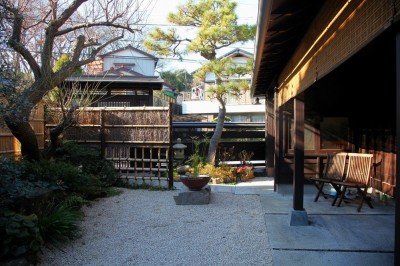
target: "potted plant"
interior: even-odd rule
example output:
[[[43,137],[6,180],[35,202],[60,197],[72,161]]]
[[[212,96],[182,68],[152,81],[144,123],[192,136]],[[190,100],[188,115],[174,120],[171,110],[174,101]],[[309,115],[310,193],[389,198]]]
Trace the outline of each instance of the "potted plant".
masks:
[[[184,174],[180,176],[181,182],[191,190],[200,190],[206,185],[207,185],[211,178],[211,176],[200,173],[201,169],[205,164],[206,159],[205,154],[206,146],[210,140],[206,137],[202,140],[197,137],[191,137],[194,147],[194,151],[187,162],[190,166],[189,171]]]

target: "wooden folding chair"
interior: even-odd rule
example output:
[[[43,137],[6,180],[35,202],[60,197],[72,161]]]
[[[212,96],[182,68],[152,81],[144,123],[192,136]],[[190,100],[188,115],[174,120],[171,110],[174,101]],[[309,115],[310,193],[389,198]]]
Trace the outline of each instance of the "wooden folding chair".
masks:
[[[357,210],[359,213],[361,209],[364,202],[368,204],[370,208],[374,208],[373,207],[370,201],[367,197],[367,190],[370,185],[370,175],[372,164],[373,154],[352,153],[348,153],[348,158],[347,170],[343,181],[336,181],[332,180],[330,184],[342,187],[341,191],[339,200],[337,206],[339,207],[341,203],[344,198],[347,188],[356,188],[358,193],[361,197],[361,199]],[[339,196],[340,195],[336,195],[335,201]]]
[[[341,191],[339,186],[330,182],[333,181],[343,181],[346,162],[347,153],[343,152],[338,153],[327,153],[327,161],[325,165],[322,177],[308,177],[305,178],[313,182],[316,187],[318,191],[314,199],[315,202],[318,201],[319,196],[322,195],[327,198],[323,191],[324,185],[329,183],[333,186],[337,193],[337,196]],[[335,203],[331,204],[334,205]]]

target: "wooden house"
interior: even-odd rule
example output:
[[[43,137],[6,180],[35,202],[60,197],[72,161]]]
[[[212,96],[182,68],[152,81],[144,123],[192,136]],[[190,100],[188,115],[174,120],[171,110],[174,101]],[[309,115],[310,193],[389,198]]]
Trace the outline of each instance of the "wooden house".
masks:
[[[396,47],[397,19],[399,13],[392,1],[317,1],[297,1],[295,5],[290,1],[261,1],[257,40],[257,49],[252,91],[253,96],[266,98],[268,124],[267,159],[269,168],[275,172],[276,182],[291,183],[294,172],[294,162],[296,135],[296,121],[300,120],[304,137],[304,158],[305,162],[304,175],[317,175],[321,161],[328,151],[341,151],[373,153],[375,166],[372,186],[393,196],[396,183],[396,89]]]
[[[157,65],[158,59],[151,55],[129,45],[125,47],[102,55],[95,61],[88,65],[84,75],[73,75],[67,79],[64,84],[66,86],[72,86],[77,83],[81,89],[88,88],[99,95],[99,100],[92,106],[103,107],[120,107],[143,106],[153,106],[153,91],[162,91],[163,85],[163,80],[159,77],[155,75],[155,69]]]
[[[400,7],[400,0],[386,1],[365,0],[339,1],[305,0],[296,1],[286,0],[260,0],[254,71],[251,90],[253,96],[266,98],[266,160],[269,173],[275,175],[275,184],[293,183],[294,192],[293,209],[303,210],[303,191],[304,177],[308,175],[314,176],[321,174],[321,165],[328,151],[342,151],[374,154],[371,187],[396,198],[396,216],[399,216],[399,186],[395,186],[399,181],[399,138],[397,133],[399,129],[400,99],[400,33],[399,29]],[[396,224],[397,258],[399,255],[399,223],[397,218]]]

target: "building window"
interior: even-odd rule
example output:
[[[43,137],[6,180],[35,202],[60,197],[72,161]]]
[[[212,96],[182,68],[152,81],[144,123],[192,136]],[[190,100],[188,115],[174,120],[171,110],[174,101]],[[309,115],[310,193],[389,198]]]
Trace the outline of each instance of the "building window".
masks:
[[[110,94],[113,95],[150,95],[149,90],[141,89],[136,90],[134,89],[122,89],[114,88],[110,90]]]
[[[347,118],[328,117],[324,117],[321,121],[318,122],[319,126],[319,129],[315,126],[305,123],[304,128],[304,149],[307,150],[320,150],[318,149],[327,150],[345,150],[347,146],[348,132],[349,124]],[[294,121],[295,120],[291,119],[289,127],[290,127],[288,137],[289,150],[294,148]]]
[[[265,122],[265,115],[263,114],[246,114],[242,115],[229,115],[231,118],[233,123],[234,122],[253,122],[260,123]]]
[[[111,95],[134,95],[134,91],[131,89],[112,89],[110,92]]]
[[[308,124],[305,124],[304,127],[304,149],[307,150],[313,150],[316,148],[315,141],[315,136],[316,136],[315,132],[315,128]],[[289,140],[289,149],[294,149],[294,119],[291,119],[290,128],[288,136]]]
[[[141,89],[142,90],[138,89],[140,90],[135,90],[136,94],[134,95],[150,95],[150,94],[149,90],[145,90]]]
[[[108,102],[98,102],[98,107],[128,107],[130,106],[130,102],[122,101],[110,101]]]
[[[343,117],[324,117],[320,124],[320,130],[321,134],[320,143],[321,149],[345,149],[347,145],[346,145],[348,137],[348,130],[349,126],[348,119]]]

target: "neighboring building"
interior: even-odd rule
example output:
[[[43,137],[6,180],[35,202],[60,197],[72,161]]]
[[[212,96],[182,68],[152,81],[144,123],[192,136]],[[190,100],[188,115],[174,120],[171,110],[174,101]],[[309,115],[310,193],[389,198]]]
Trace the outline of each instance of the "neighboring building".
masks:
[[[181,94],[178,93],[176,88],[172,85],[164,82],[163,85],[163,89],[160,91],[154,91],[153,104],[155,106],[161,106],[165,107],[172,103],[172,113],[175,115],[180,115],[181,113],[181,105],[182,99]]]
[[[203,84],[192,88],[191,92],[182,92],[182,115],[201,115],[206,118],[205,121],[213,121],[213,119],[217,117],[219,110],[219,106],[216,100],[211,100],[207,92],[209,87],[215,84],[215,77],[214,73],[208,73]],[[227,96],[226,103],[226,111],[227,109],[226,117],[230,118],[232,122],[265,122],[265,109],[264,100],[256,99],[251,97],[250,90],[246,90],[240,97],[231,96]],[[253,54],[240,49],[235,49],[219,58],[231,57],[236,64],[246,64],[248,60],[253,59]],[[229,81],[241,79],[248,80],[250,85],[251,75],[248,74],[243,76],[235,75],[230,77]]]
[[[72,86],[75,82],[79,82],[81,88],[87,88],[95,91],[99,94],[100,100],[96,102],[95,106],[106,107],[153,106],[154,102],[153,96],[155,91],[161,91],[163,88],[163,80],[159,77],[155,75],[155,69],[157,65],[158,59],[151,55],[129,45],[125,47],[102,55],[95,61],[87,65],[87,74],[83,75],[73,75],[66,80],[65,84]]]
[[[174,86],[168,83],[164,82],[162,91],[161,92],[160,98],[164,99],[165,101],[173,103],[177,103],[179,94]]]
[[[156,66],[158,62],[158,58],[155,57],[130,45],[126,46],[126,47],[113,51],[107,53],[102,55],[95,61],[87,65],[87,74],[92,75],[107,74],[107,72],[115,73],[115,74],[119,72],[123,75],[131,75],[150,76],[154,76]]]

